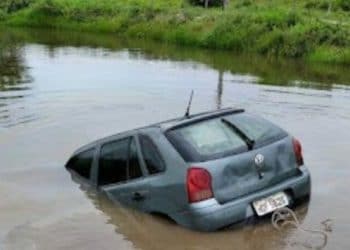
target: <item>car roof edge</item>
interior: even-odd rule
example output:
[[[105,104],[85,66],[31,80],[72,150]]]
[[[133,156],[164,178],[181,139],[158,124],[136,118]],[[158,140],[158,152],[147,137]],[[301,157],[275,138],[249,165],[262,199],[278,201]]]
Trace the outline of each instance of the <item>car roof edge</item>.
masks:
[[[192,124],[210,119],[218,117],[225,115],[227,115],[246,112],[245,111],[244,109],[227,108],[223,108],[225,109],[221,109],[213,111],[204,112],[192,115],[187,118],[182,119],[177,121],[175,119],[173,124],[165,123],[160,125],[164,133],[168,131],[183,127]]]

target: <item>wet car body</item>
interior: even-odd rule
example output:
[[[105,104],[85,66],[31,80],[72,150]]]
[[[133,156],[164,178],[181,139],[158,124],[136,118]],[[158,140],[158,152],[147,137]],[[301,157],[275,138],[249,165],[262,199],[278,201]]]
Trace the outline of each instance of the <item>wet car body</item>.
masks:
[[[257,116],[247,114],[244,110],[228,108],[184,117],[159,123],[118,134],[93,142],[77,150],[66,164],[67,169],[82,182],[105,194],[112,200],[145,212],[166,215],[185,227],[203,231],[213,231],[257,215],[258,211],[253,203],[276,194],[284,194],[290,206],[310,196],[311,187],[310,175],[303,161],[300,143],[286,132],[273,124]]]

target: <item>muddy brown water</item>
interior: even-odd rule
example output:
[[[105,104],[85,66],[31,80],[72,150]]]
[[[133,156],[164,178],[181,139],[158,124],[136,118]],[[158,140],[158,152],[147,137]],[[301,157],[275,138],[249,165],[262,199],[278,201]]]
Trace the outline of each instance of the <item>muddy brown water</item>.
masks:
[[[297,61],[280,61],[268,58],[169,46],[137,40],[126,40],[113,36],[55,32],[40,30],[0,30],[0,249],[40,250],[73,249],[191,249],[307,249],[306,244],[317,246],[323,243],[320,237],[289,228],[279,232],[275,231],[267,219],[212,233],[201,233],[187,230],[163,218],[140,213],[111,203],[106,199],[75,183],[62,166],[76,148],[95,139],[131,128],[182,115],[191,89],[195,90],[192,112],[228,106],[242,107],[251,112],[260,114],[283,127],[302,141],[304,148],[305,160],[312,174],[312,200],[296,210],[304,228],[322,229],[321,222],[331,218],[333,231],[328,233],[328,242],[324,249],[350,249],[349,187],[350,173],[350,72],[348,67],[323,65],[307,65]]]

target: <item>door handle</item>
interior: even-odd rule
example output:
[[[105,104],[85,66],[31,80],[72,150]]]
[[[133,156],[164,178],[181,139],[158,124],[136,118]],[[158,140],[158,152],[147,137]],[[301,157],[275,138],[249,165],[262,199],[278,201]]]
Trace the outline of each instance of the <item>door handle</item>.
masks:
[[[132,198],[134,201],[141,201],[145,199],[145,193],[141,192],[134,192]]]

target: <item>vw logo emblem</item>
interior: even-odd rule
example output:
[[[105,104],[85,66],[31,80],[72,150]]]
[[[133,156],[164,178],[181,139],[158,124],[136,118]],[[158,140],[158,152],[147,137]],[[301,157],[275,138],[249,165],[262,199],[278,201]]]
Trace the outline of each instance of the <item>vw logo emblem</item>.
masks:
[[[262,168],[264,165],[264,160],[265,160],[263,155],[262,154],[258,154],[255,156],[255,160],[254,160],[256,165],[258,168]]]

